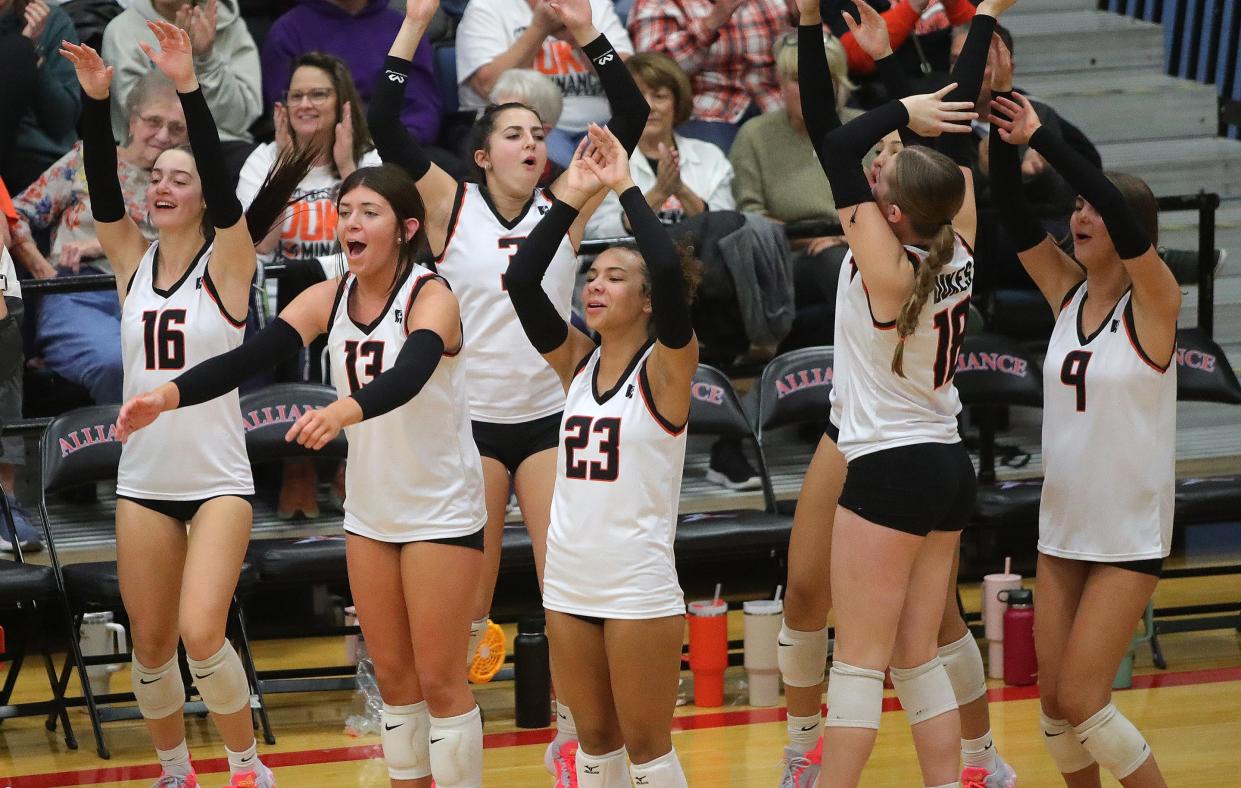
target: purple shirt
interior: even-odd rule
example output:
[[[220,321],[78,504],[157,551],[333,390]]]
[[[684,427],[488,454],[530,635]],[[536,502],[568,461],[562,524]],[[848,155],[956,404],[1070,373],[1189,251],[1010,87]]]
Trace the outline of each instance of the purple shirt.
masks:
[[[373,0],[355,17],[327,0],[299,0],[298,4],[276,20],[266,37],[261,52],[264,100],[269,105],[274,103],[288,87],[292,61],[301,54],[316,51],[338,56],[349,66],[363,103],[369,103],[376,78],[381,77],[384,59],[403,20],[402,14],[389,7],[386,0]],[[422,144],[433,144],[437,138],[441,120],[441,101],[434,77],[432,46],[425,37],[418,47],[406,85],[406,102],[401,114],[402,123]]]

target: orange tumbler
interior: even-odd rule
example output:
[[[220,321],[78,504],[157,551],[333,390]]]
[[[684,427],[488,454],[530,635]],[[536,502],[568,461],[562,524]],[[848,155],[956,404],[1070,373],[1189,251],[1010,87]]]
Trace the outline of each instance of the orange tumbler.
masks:
[[[694,704],[700,707],[717,707],[723,705],[724,672],[728,665],[727,616],[727,603],[722,600],[691,601],[687,606],[689,627],[689,662],[694,678]]]

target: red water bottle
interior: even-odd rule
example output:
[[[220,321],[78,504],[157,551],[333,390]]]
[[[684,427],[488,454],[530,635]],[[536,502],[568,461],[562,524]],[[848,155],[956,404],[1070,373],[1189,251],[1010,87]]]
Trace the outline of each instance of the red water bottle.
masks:
[[[1003,619],[1003,676],[1006,684],[1016,686],[1036,684],[1038,671],[1034,639],[1034,613],[1032,592],[1028,589],[1018,588],[1001,590],[996,596],[1007,604]]]

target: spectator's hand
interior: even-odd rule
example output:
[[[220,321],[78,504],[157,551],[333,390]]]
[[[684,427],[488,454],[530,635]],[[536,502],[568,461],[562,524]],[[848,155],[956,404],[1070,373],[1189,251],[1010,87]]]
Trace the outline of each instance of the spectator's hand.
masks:
[[[846,243],[845,237],[840,236],[825,236],[811,239],[805,248],[806,255],[814,255],[833,247],[842,245]]]
[[[75,274],[80,273],[80,268],[82,256],[83,246],[76,243],[65,243],[60,250],[60,256],[58,262],[58,267],[69,271]]]
[[[139,42],[139,46],[160,71],[172,80],[177,91],[181,93],[190,93],[198,89],[198,85],[193,66],[193,50],[190,36],[188,32],[167,21],[147,21],[148,27],[155,35],[159,49],[155,49],[145,42]]]
[[[406,19],[412,23],[423,27],[424,28],[429,25],[439,7],[439,0],[408,0],[406,3]]]
[[[671,148],[661,142],[658,147],[659,154],[656,181],[654,189],[662,195],[669,196],[681,190],[682,186],[679,165],[679,152],[675,148]]]
[[[973,112],[973,101],[948,102],[943,99],[949,92],[958,86],[955,82],[945,86],[935,93],[910,96],[901,100],[909,114],[908,127],[922,137],[933,137],[945,133],[968,133],[972,131],[969,122],[977,118],[977,113]]]
[[[611,130],[593,123],[587,129],[592,148],[582,157],[583,164],[598,178],[600,182],[618,194],[622,193],[634,185],[630,171],[629,158],[624,148]]]
[[[1016,0],[982,0],[977,9],[977,13],[990,16],[997,18],[1005,11],[1015,5]]]
[[[589,0],[547,0],[544,4],[559,26],[564,26],[581,47],[598,37],[592,18],[592,10]]]
[[[856,42],[866,54],[876,61],[892,54],[888,29],[881,15],[871,6],[862,0],[853,0],[860,17],[860,23],[855,21],[849,13],[842,11],[842,15]]]
[[[332,154],[336,166],[342,177],[346,177],[356,169],[357,163],[354,159],[354,135],[351,111],[351,102],[347,101],[342,106],[342,120],[336,124]]]
[[[84,92],[92,99],[100,100],[108,98],[114,71],[113,67],[106,65],[96,51],[88,45],[74,44],[66,41],[61,43],[60,54],[73,64],[80,84]]]
[[[1021,164],[1021,173],[1024,180],[1032,179],[1040,175],[1047,170],[1049,164],[1042,155],[1032,148],[1027,148]]]
[[[991,103],[992,114],[989,120],[999,132],[1002,139],[1011,145],[1028,145],[1031,138],[1041,125],[1040,120],[1026,97],[1019,93],[1015,95],[1019,103],[1003,98],[993,99]]]
[[[531,26],[543,32],[545,37],[552,34],[560,29],[562,25],[560,20],[552,9],[549,0],[537,0],[533,7],[533,14]]]
[[[123,404],[119,412],[116,424],[118,439],[124,444],[133,433],[153,423],[162,412],[176,407],[177,401],[169,401],[174,398],[179,401],[179,392],[174,384],[167,383],[154,390],[132,398]],[[167,389],[171,389],[172,398]]]
[[[988,55],[988,64],[991,72],[990,87],[993,92],[1005,92],[1013,89],[1013,64],[1010,52],[998,35],[994,35],[991,44]]]
[[[47,24],[50,13],[48,5],[42,0],[31,0],[24,11],[24,24],[21,33],[38,47]]]
[[[216,37],[218,18],[218,0],[209,0],[202,6],[183,5],[177,12],[175,20],[176,26],[190,33],[193,56],[204,57],[211,53]]]
[[[293,147],[293,140],[289,120],[288,109],[281,101],[274,104],[273,120],[275,141],[278,155]]]

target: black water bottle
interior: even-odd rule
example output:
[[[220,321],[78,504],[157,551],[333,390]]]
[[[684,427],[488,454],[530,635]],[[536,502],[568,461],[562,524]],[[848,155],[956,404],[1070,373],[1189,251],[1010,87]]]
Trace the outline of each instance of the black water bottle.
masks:
[[[548,640],[544,631],[544,620],[540,618],[519,619],[518,632],[514,645],[516,724],[522,728],[540,728],[549,726],[551,721],[551,685]]]

